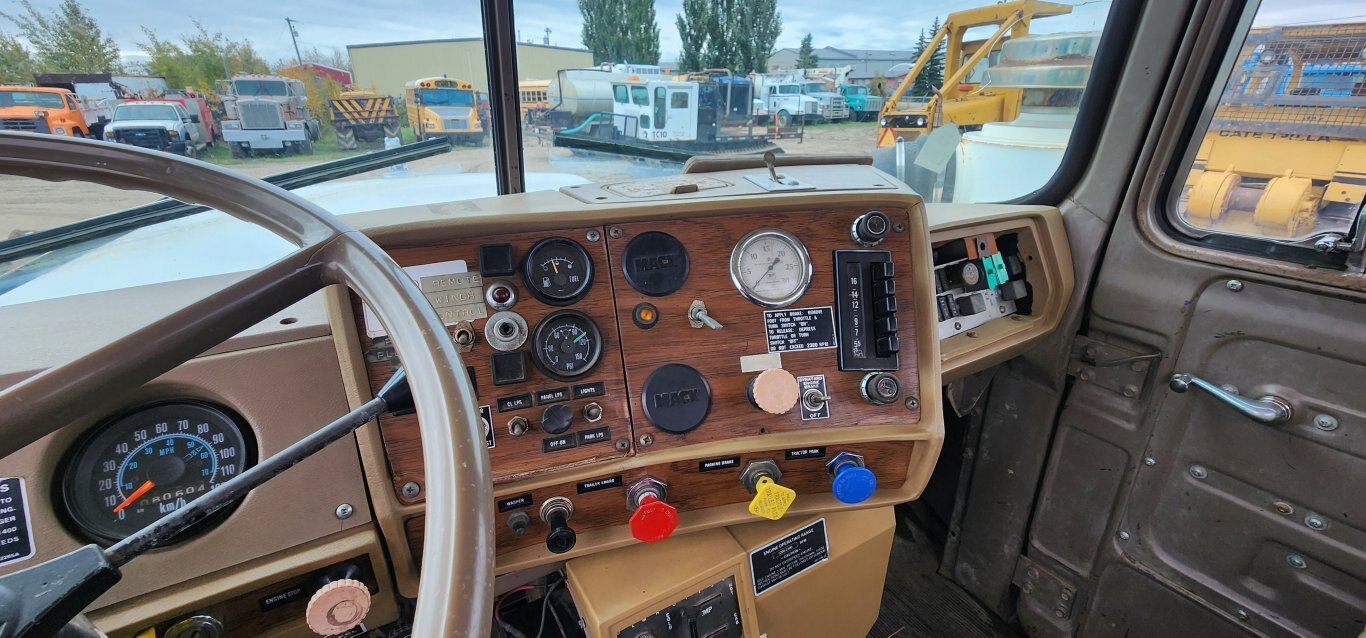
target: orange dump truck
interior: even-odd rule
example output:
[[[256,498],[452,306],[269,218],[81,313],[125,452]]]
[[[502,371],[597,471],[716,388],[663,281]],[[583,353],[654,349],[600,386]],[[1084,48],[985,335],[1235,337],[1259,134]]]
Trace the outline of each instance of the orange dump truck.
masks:
[[[65,89],[27,86],[0,85],[0,130],[36,132],[79,137],[91,137],[91,127],[88,123],[80,101],[75,94]]]

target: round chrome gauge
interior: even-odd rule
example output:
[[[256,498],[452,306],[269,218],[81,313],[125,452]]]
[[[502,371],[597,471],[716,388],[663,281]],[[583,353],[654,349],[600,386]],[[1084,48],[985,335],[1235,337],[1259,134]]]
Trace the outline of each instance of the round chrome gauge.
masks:
[[[739,241],[733,249],[730,262],[730,274],[733,282],[741,294],[758,305],[771,308],[785,307],[797,301],[809,287],[813,272],[812,262],[805,246],[792,234],[782,230],[769,228],[752,231]]]

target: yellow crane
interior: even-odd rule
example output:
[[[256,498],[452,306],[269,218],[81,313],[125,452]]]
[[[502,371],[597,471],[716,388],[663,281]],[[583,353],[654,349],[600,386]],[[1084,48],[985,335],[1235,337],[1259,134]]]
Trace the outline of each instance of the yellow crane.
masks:
[[[1033,18],[1067,15],[1073,10],[1069,5],[1031,0],[1017,0],[951,13],[885,103],[879,119],[878,147],[893,146],[898,138],[910,141],[948,123],[966,127],[1015,119],[1019,115],[1022,93],[1021,88],[981,86],[968,75],[992,53],[998,51],[1006,38],[1018,38],[1028,34]],[[944,80],[934,95],[919,99],[909,96],[908,92],[935,52],[946,42]],[[970,29],[997,24],[997,30],[986,40],[964,42],[964,36]]]

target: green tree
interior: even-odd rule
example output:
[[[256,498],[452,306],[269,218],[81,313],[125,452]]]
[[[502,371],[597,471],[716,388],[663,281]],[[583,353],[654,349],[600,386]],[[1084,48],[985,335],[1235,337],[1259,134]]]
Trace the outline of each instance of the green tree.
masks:
[[[38,66],[28,51],[18,40],[0,31],[0,83],[28,83],[33,81]]]
[[[768,61],[772,54],[777,40],[782,31],[782,20],[777,8],[777,0],[747,0],[738,3],[735,23],[731,31],[738,36],[737,67],[730,67],[741,73],[755,72],[763,73],[768,71]]]
[[[941,40],[928,62],[922,74],[933,88],[937,89],[942,86],[944,80],[945,62],[945,55],[947,38]],[[926,41],[926,46],[939,31],[942,25],[939,18],[935,17],[930,28],[930,35]]]
[[[929,58],[918,76],[914,79],[910,91],[911,96],[920,97],[928,97],[937,93],[943,86],[945,66],[945,42],[941,41]],[[938,32],[940,27],[940,19],[936,18],[931,26],[931,35],[927,35],[923,28],[912,51],[913,59],[918,60],[925,52],[933,38],[932,34]]]
[[[174,88],[193,88],[201,92],[213,94],[215,80],[226,79],[238,73],[268,73],[271,69],[264,59],[258,54],[249,40],[233,41],[220,32],[209,32],[201,23],[194,21],[194,33],[182,35],[179,43],[159,38],[148,28],[143,28],[145,41],[137,43],[149,59],[145,66],[147,73],[165,78],[168,86]]]
[[[90,73],[119,72],[123,70],[117,46],[111,37],[104,36],[97,22],[77,0],[64,0],[52,13],[44,13],[35,8],[29,0],[21,0],[22,13],[12,14],[0,12],[0,15],[14,23],[31,45],[41,70],[47,72]]]
[[[703,70],[703,57],[707,43],[709,9],[708,0],[683,0],[683,13],[676,16],[676,23],[682,46],[678,62],[679,70],[685,72]]]
[[[659,57],[659,30],[655,22],[655,12],[652,0],[578,0],[583,22],[581,37],[584,45],[593,53],[595,63],[614,62],[627,62],[649,64],[657,64]]]
[[[796,66],[801,69],[816,67],[819,63],[819,57],[814,53],[813,44],[813,37],[811,33],[807,33],[803,38],[800,45]]]

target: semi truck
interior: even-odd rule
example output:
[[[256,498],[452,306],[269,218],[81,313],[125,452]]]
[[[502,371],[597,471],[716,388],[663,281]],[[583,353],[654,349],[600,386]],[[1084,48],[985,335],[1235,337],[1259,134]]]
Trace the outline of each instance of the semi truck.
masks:
[[[480,106],[480,101],[472,83],[468,81],[441,76],[414,80],[405,83],[405,100],[409,124],[419,140],[445,136],[453,143],[482,145],[486,136],[486,132]]]
[[[246,157],[263,152],[281,154],[288,152],[306,154],[313,152],[313,143],[319,139],[321,128],[320,121],[308,110],[306,85],[302,81],[282,76],[268,75],[240,74],[229,80],[219,80],[215,87],[222,97],[225,116],[222,126],[223,139],[228,145],[233,157]]]
[[[754,92],[753,107],[756,120],[762,123],[772,121],[780,129],[790,127],[798,123],[813,123],[824,119],[820,100],[813,96],[804,94],[803,81],[793,77],[789,74],[755,74],[750,76]]]

